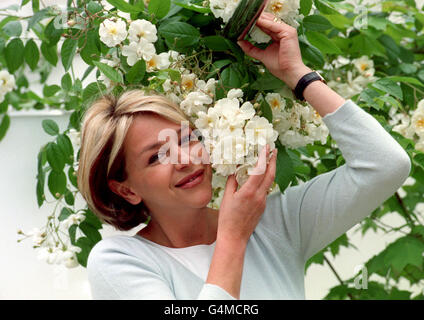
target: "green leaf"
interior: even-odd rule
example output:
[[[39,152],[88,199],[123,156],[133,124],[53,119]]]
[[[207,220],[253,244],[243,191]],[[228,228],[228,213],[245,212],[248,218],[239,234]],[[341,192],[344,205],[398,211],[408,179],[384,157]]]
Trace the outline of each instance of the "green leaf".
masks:
[[[320,67],[324,66],[325,61],[323,56],[320,50],[319,50],[315,47],[311,45],[310,45],[303,41],[299,41],[302,57],[306,60],[312,63],[315,67]]]
[[[85,222],[91,225],[98,230],[102,228],[102,223],[99,219],[90,209],[87,209],[84,211],[85,217],[84,223]]]
[[[2,119],[0,125],[0,142],[5,136],[7,131],[10,126],[10,119],[9,115],[5,114]]]
[[[59,213],[58,219],[59,221],[63,221],[67,219],[70,215],[74,213],[70,208],[64,207],[63,207],[60,214]]]
[[[39,0],[32,0],[32,6],[33,12],[35,12],[39,11]]]
[[[74,187],[78,188],[77,178],[76,173],[73,167],[70,167],[68,171],[68,178],[70,182],[71,182]]]
[[[261,109],[263,116],[264,117],[271,123],[272,123],[273,117],[272,110],[270,106],[266,100],[263,100],[261,104]]]
[[[214,62],[211,66],[207,79],[214,77],[221,69],[222,68],[233,62],[232,60],[228,59],[222,59],[224,60],[219,60]]]
[[[308,40],[311,44],[317,48],[322,52],[328,54],[342,54],[342,51],[338,48],[336,44],[331,41],[328,37],[321,33],[313,31],[306,31],[306,36]]]
[[[101,11],[102,10],[102,6],[98,3],[94,1],[90,1],[87,5],[87,10],[92,14],[94,14]]]
[[[119,83],[123,83],[123,79],[122,74],[118,72],[118,71],[104,63],[99,62],[97,61],[93,61],[93,62],[105,76],[114,82]]]
[[[400,99],[401,100],[403,99],[403,95],[401,87],[394,81],[390,79],[386,78],[382,78],[371,84],[371,86],[372,86],[383,91],[392,95]]]
[[[91,250],[95,244],[89,238],[85,237],[81,237],[76,241],[75,245],[81,248],[80,252],[76,254],[77,256],[78,262],[84,267],[86,267],[89,254]]]
[[[146,64],[144,60],[139,60],[136,64],[132,66],[128,73],[126,74],[126,78],[128,82],[133,84],[135,83],[139,83],[144,77],[146,70]]]
[[[148,7],[148,12],[158,19],[161,19],[167,15],[170,9],[171,4],[171,0],[150,0]]]
[[[22,26],[20,22],[21,21],[9,21],[2,29],[2,31],[10,37],[18,37],[21,35],[22,31]]]
[[[119,10],[124,12],[131,13],[135,13],[142,12],[143,10],[143,8],[138,6],[134,6],[123,0],[107,0],[107,2],[108,2]]]
[[[34,40],[33,39],[29,39],[26,44],[25,46],[24,53],[24,57],[26,62],[30,68],[31,70],[35,70],[37,66],[39,60],[40,54],[37,46]]]
[[[67,164],[72,165],[74,161],[74,152],[71,140],[70,139],[66,134],[60,134],[57,138],[57,144],[60,149],[62,152],[65,158],[64,159]]]
[[[414,84],[420,86],[424,86],[424,83],[419,80],[415,78],[410,77],[398,76],[390,76],[385,78],[395,82],[401,82]]]
[[[255,90],[261,91],[266,90],[275,90],[280,89],[284,86],[284,82],[273,75],[267,70],[266,70],[264,74],[257,78],[255,82],[252,83],[250,87]]]
[[[40,47],[42,53],[44,57],[48,62],[54,66],[56,66],[56,65],[58,61],[57,49],[56,45],[50,45],[47,43],[43,41]]]
[[[183,22],[171,22],[166,24],[159,27],[159,34],[165,38],[167,45],[171,48],[182,48],[195,45],[199,42],[200,38],[200,33],[198,29],[187,23]]]
[[[208,36],[203,38],[202,40],[207,48],[208,48],[214,51],[225,51],[230,49],[227,39],[223,37],[218,35],[213,35],[215,36]]]
[[[287,152],[285,147],[280,144],[282,143],[277,143],[278,152],[277,159],[276,181],[279,186],[280,191],[283,193],[293,179],[295,175],[294,176],[294,171],[292,161]]]
[[[46,152],[47,162],[48,162],[53,171],[60,172],[62,172],[65,166],[65,161],[64,156],[61,150],[58,146],[58,145],[52,142],[51,142],[47,144]]]
[[[48,187],[51,194],[57,199],[66,192],[66,175],[62,172],[60,172],[52,170],[49,175],[48,178]]]
[[[352,40],[352,44],[351,48],[352,52],[358,53],[358,54],[371,56],[376,55],[383,57],[385,57],[384,47],[377,41],[374,40],[376,39],[371,38],[364,34],[360,34],[358,35],[353,37]]]
[[[55,95],[61,88],[57,85],[45,85],[43,89],[43,93],[45,97],[50,97]]]
[[[71,225],[68,230],[70,240],[72,245],[76,245],[76,232],[78,228],[78,226],[76,225]]]
[[[64,66],[65,72],[69,69],[71,65],[74,58],[77,46],[77,41],[73,39],[69,38],[67,38],[63,43],[62,47],[61,48],[61,57],[62,65]]]
[[[98,230],[84,220],[84,221],[79,224],[79,227],[81,230],[92,242],[96,243],[102,239],[102,237]]]
[[[208,7],[201,6],[193,3],[187,2],[185,2],[174,0],[173,3],[174,4],[183,8],[196,12],[206,14],[211,13],[211,9]],[[195,17],[199,17],[200,15],[199,16],[195,16]]]
[[[56,28],[55,25],[55,19],[51,19],[49,23],[46,26],[44,32],[44,41],[48,44],[52,46],[58,43],[64,30],[61,28]]]
[[[386,248],[384,258],[384,263],[393,266],[394,269],[401,272],[407,264],[415,265],[421,269],[423,265],[423,261],[424,243],[416,238],[410,236],[406,236],[397,240]]]
[[[86,33],[86,37],[80,45],[81,50],[80,55],[81,57],[87,64],[92,65],[92,61],[94,60],[98,60],[100,55],[100,48],[101,46],[99,40],[98,32],[98,28],[90,30]]]
[[[300,0],[300,14],[303,14],[305,17],[308,16],[309,13],[312,8],[312,0]]]
[[[32,29],[36,29],[37,24],[46,17],[49,12],[47,9],[44,9],[34,13],[29,19],[28,22],[28,30]]]
[[[45,200],[44,189],[44,180],[37,180],[36,190],[37,202],[39,208],[41,207]]]
[[[307,30],[314,31],[324,31],[332,28],[333,27],[329,21],[324,17],[320,15],[308,15],[310,16],[306,16],[303,20],[303,25]]]
[[[92,100],[97,98],[100,94],[103,94],[103,92],[106,88],[104,84],[97,82],[91,82],[84,90],[82,96],[83,102],[86,103],[92,101]],[[74,124],[76,124],[75,121]]]
[[[24,45],[21,39],[17,38],[13,38],[7,45],[4,51],[7,66],[10,73],[14,73],[17,69],[23,65],[24,61]]]
[[[68,190],[66,190],[65,195],[65,201],[68,205],[73,206],[75,204],[75,200],[74,196],[72,192]]]
[[[46,119],[42,121],[42,127],[46,133],[52,136],[55,136],[59,134],[59,128],[56,122],[50,119]]]
[[[233,64],[223,70],[221,74],[221,78],[220,81],[224,87],[225,90],[228,91],[231,89],[236,88],[240,88],[240,87],[242,83],[242,74],[241,76],[239,69],[235,66],[237,65]]]
[[[61,81],[61,85],[63,90],[67,91],[71,90],[72,86],[72,81],[71,77],[69,73],[65,73],[62,78]]]

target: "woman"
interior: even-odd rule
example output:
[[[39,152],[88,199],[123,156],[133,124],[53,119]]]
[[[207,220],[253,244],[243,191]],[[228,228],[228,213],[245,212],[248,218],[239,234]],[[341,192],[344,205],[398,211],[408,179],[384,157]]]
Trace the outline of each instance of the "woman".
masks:
[[[88,273],[94,299],[304,299],[304,265],[308,259],[367,216],[398,189],[409,175],[410,161],[406,153],[375,119],[350,100],[346,101],[323,82],[313,80],[303,91],[303,96],[322,117],[346,160],[346,164],[330,172],[320,175],[301,185],[288,188],[284,194],[266,194],[275,177],[276,151],[272,156],[263,173],[250,176],[247,182],[239,189],[233,175],[228,178],[223,199],[219,211],[206,207],[211,198],[211,167],[207,164],[184,164],[162,163],[158,161],[158,147],[148,148],[158,142],[160,130],[179,128],[179,121],[186,120],[178,108],[164,98],[153,96],[144,96],[136,92],[126,93],[118,99],[104,98],[93,105],[84,119],[78,180],[81,192],[92,209],[105,221],[120,229],[127,230],[140,224],[149,215],[151,222],[134,236],[117,236],[104,239],[93,248],[88,261]],[[272,73],[294,90],[302,77],[312,71],[302,61],[295,29],[281,22],[274,21],[272,16],[263,13],[256,24],[272,37],[274,43],[262,51],[245,41],[238,42],[246,54],[263,62]],[[257,166],[265,164],[268,149],[261,152]],[[170,143],[181,157],[183,151],[177,143]],[[193,182],[182,184],[199,175]],[[190,148],[199,142],[191,141]]]

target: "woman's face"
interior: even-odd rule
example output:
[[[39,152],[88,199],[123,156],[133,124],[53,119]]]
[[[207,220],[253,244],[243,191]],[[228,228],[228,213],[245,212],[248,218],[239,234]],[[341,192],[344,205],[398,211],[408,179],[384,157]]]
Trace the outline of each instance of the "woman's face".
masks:
[[[137,115],[130,127],[124,142],[124,152],[126,163],[127,180],[122,183],[128,190],[121,190],[121,195],[132,204],[137,204],[143,201],[150,210],[173,208],[203,208],[210,202],[212,195],[212,171],[207,152],[200,141],[189,141],[190,137],[195,137],[192,129],[185,127],[152,113],[146,113],[141,115]],[[182,180],[199,171],[203,170],[202,177],[188,184],[182,186],[178,185]],[[168,143],[159,137],[173,132],[174,139],[167,138]],[[168,163],[164,162],[166,152]],[[170,159],[171,153],[174,157]],[[193,153],[193,149],[198,151]],[[192,155],[188,156],[191,151]]]

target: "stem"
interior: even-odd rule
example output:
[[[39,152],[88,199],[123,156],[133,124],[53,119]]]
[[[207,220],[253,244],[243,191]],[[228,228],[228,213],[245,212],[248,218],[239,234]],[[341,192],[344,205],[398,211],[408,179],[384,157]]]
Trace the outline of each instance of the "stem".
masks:
[[[324,259],[340,283],[341,285],[345,285],[344,281],[341,278],[338,273],[328,259],[325,255],[324,253],[323,255]],[[351,293],[346,294],[348,295],[351,300],[355,300]]]
[[[411,229],[414,225],[414,223],[411,217],[411,215],[408,211],[404,203],[402,198],[400,196],[398,192],[396,192],[395,195],[395,197],[400,205],[403,211],[404,215],[404,217],[407,222],[410,225]]]

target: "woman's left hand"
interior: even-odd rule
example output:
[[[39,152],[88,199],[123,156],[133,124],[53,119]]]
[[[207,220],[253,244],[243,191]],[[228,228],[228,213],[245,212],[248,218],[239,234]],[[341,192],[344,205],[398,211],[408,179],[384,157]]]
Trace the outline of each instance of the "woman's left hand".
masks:
[[[293,90],[301,76],[313,71],[303,63],[297,35],[297,30],[281,21],[276,22],[272,13],[263,12],[257,21],[256,26],[266,33],[272,38],[273,42],[264,50],[256,47],[247,41],[239,41],[238,44],[247,55],[262,62],[272,74],[283,81]]]

